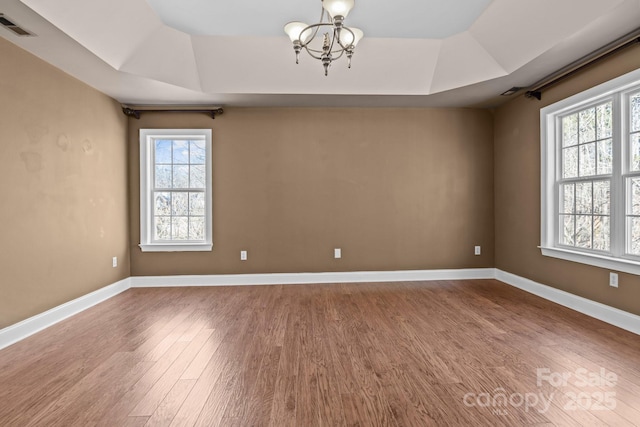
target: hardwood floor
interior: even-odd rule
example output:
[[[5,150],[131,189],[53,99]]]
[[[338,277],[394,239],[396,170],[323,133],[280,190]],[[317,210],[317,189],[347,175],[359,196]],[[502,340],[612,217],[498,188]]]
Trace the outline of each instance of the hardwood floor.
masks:
[[[640,337],[492,280],[403,283],[132,289],[0,352],[0,426],[323,426],[530,425],[621,426],[640,425]]]

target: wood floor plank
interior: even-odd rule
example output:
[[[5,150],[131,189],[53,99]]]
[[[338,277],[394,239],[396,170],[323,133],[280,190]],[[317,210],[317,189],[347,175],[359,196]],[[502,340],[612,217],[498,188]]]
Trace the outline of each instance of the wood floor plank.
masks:
[[[153,365],[135,384],[128,388],[122,396],[98,422],[98,424],[106,427],[110,425],[118,425],[124,422],[132,410],[145,396],[148,392],[161,377],[184,350],[188,343],[184,342],[175,342],[168,350],[159,361],[155,362]]]
[[[179,378],[187,380],[191,379],[196,380],[198,379],[215,353],[223,339],[226,332],[219,329],[217,330],[210,330],[211,334],[198,353],[194,357],[187,368]]]
[[[185,349],[149,390],[141,401],[132,410],[128,416],[151,416],[156,410],[158,406],[165,398],[168,393],[172,390],[182,374],[211,335],[212,330],[208,329],[200,329],[199,333],[193,337],[193,340],[189,342]],[[179,340],[177,342],[188,342]]]
[[[211,426],[220,425],[227,404],[231,396],[230,391],[237,378],[240,367],[240,359],[246,346],[245,340],[253,335],[256,329],[255,322],[258,320],[253,307],[260,295],[255,294],[244,299],[244,305],[236,306],[236,310],[228,312],[225,318],[231,325],[221,344],[198,379],[187,399],[172,422],[171,426],[190,426],[194,425]],[[248,291],[240,289],[238,293],[243,294]]]
[[[117,402],[122,392],[146,373],[151,366],[151,362],[141,361],[131,353],[119,352],[82,378],[37,415],[31,419],[29,425],[53,425],[67,423],[77,425],[82,425],[86,419],[92,419],[100,415],[108,408]],[[113,370],[119,370],[126,374],[114,381],[110,374]],[[84,408],[79,412],[78,408]]]
[[[131,289],[0,352],[0,425],[4,427],[97,425],[102,426],[374,426],[517,426],[640,426],[640,337],[493,280],[189,288]],[[577,372],[593,374],[596,379],[615,373],[616,382],[579,383]],[[548,376],[540,380],[540,368],[548,375],[573,375],[568,383],[553,383]],[[605,393],[611,400],[605,409],[594,405]],[[533,406],[524,405],[524,399],[538,399]]]
[[[335,376],[336,371],[335,364],[328,347],[326,338],[328,334],[327,324],[330,320],[328,315],[326,295],[326,288],[323,288],[323,292],[315,299],[311,309],[312,351],[316,375],[317,399],[319,403],[316,407],[318,411],[316,418],[319,425],[341,426],[345,425],[344,411],[342,407],[342,403],[339,395],[340,391],[338,387],[339,380]]]
[[[145,424],[145,425],[150,427],[169,426],[195,384],[196,380],[183,380],[181,379],[176,381],[174,385],[161,402],[150,417],[135,417],[129,416],[129,418],[149,418]]]
[[[289,309],[285,326],[285,332],[283,336],[282,348],[276,373],[272,403],[269,419],[269,426],[274,427],[289,427],[296,426],[297,389],[296,388],[299,365],[298,346],[296,346],[299,327],[299,312]]]

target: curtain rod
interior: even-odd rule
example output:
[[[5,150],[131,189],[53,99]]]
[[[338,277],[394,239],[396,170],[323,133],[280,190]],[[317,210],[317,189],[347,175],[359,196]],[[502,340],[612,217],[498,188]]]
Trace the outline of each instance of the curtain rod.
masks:
[[[142,112],[151,112],[156,113],[160,112],[167,113],[205,113],[211,116],[212,119],[215,119],[216,115],[220,115],[223,114],[223,108],[219,107],[208,108],[196,107],[168,107],[164,108],[158,107],[143,107],[122,105],[122,110],[125,115],[139,119]]]
[[[581,71],[585,68],[613,55],[629,47],[640,43],[640,28],[614,41],[579,59],[540,80],[529,87],[530,88],[525,94],[526,97],[541,100],[542,95],[542,91],[568,78]]]

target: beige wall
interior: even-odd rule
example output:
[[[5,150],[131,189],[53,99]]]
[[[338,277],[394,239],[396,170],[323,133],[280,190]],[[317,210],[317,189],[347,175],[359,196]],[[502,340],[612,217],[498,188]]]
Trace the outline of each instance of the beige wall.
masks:
[[[498,109],[493,117],[488,111],[467,109],[229,109],[214,121],[200,114],[144,114],[141,120],[125,119],[116,102],[0,38],[0,94],[0,159],[0,221],[3,225],[0,294],[0,329],[131,275],[152,275],[384,270],[494,267],[640,315],[640,277],[621,274],[619,290],[608,287],[608,270],[545,257],[539,253],[540,207],[540,175],[539,108],[640,67],[640,47],[631,49],[545,92],[541,102],[519,97]],[[211,127],[213,131],[214,251],[201,253],[142,253],[139,248],[139,181],[138,132],[139,128]],[[343,248],[343,260],[332,259],[333,247]],[[249,250],[249,260],[241,263],[238,251]],[[473,256],[473,245],[483,246],[483,256]],[[111,268],[111,256],[119,256],[120,266]]]
[[[0,38],[0,160],[0,223],[2,228],[0,240],[0,329],[129,276],[126,149],[126,119],[115,101],[78,81]],[[119,268],[111,268],[111,256],[119,256]]]
[[[492,116],[488,111],[465,109],[254,109],[229,108],[214,121],[202,114],[145,113],[140,120],[129,119],[131,246],[132,275],[156,275],[427,269],[493,267],[493,147]],[[213,128],[213,251],[200,253],[142,253],[139,248],[139,128]],[[343,259],[333,260],[334,247],[342,247]],[[483,256],[473,256],[473,245],[483,245]],[[241,263],[238,252],[248,250],[249,260]]]
[[[620,287],[616,289],[608,286],[608,270],[542,256],[537,247],[540,243],[540,145],[539,110],[543,107],[640,67],[640,47],[633,47],[620,54],[544,92],[542,101],[530,100],[521,96],[498,109],[495,120],[495,195],[496,267],[503,270],[615,307],[640,315],[640,277],[626,274],[619,275]]]

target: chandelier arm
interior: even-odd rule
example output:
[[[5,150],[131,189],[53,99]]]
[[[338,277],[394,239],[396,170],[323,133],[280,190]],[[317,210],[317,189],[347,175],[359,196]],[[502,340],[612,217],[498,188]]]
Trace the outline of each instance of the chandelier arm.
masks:
[[[304,48],[308,51],[313,52],[317,54],[321,54],[325,51],[322,50],[314,49],[307,46]]]
[[[338,28],[334,28],[333,32],[333,36],[331,40],[331,43],[329,47],[329,53],[333,53],[333,47],[335,43],[336,39],[338,39],[338,43],[340,43],[339,40],[339,35],[340,29]]]
[[[325,15],[327,13],[321,5],[321,15],[319,21],[320,24],[323,24]],[[308,43],[312,41],[316,36],[319,30],[320,26],[321,25],[317,25],[312,35],[309,39],[309,41]],[[306,28],[301,32],[302,35],[306,29]]]
[[[320,60],[322,59],[321,56],[317,56],[312,52],[316,52],[320,53],[323,51],[320,51],[313,49],[310,48],[305,45],[304,48],[310,56],[314,58],[315,59]]]
[[[343,56],[346,50],[344,49],[340,49],[342,50],[336,50],[331,52],[332,56],[332,60],[337,60]],[[337,54],[338,53],[340,54],[337,56],[333,56],[333,54]]]
[[[331,23],[332,25],[332,20],[330,14],[329,16],[329,12],[324,9],[324,7],[321,7],[321,14],[320,21],[318,22],[324,23],[322,22]],[[326,22],[325,20],[326,18]]]
[[[303,38],[302,35],[303,34],[307,31],[313,28],[315,28],[314,32],[312,37],[308,39],[308,41],[304,43],[301,42],[301,46],[306,48],[306,46],[314,40],[317,33],[320,27],[325,26],[333,26],[333,24],[320,22],[315,24],[310,25],[303,29],[300,33],[300,40],[304,39]]]

